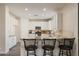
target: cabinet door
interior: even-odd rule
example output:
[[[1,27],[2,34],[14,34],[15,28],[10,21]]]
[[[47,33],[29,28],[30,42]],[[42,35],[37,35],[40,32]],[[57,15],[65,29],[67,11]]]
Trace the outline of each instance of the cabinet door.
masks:
[[[15,28],[15,20],[16,20],[11,14],[10,17],[10,27],[9,40],[9,48],[10,48],[16,45],[16,41]]]
[[[10,37],[9,44],[9,48],[11,48],[16,45],[16,38],[17,37],[14,36]]]

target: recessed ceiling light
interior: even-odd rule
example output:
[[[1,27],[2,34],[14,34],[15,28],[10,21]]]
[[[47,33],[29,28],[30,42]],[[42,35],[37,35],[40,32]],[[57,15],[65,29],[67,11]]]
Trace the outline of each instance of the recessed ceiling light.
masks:
[[[28,8],[25,8],[25,11],[28,11]]]
[[[46,11],[46,8],[43,8],[43,11]]]

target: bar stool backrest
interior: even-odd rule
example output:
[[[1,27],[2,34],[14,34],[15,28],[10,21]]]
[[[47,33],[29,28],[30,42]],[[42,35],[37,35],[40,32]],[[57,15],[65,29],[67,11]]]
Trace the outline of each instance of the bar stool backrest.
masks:
[[[44,45],[50,45],[55,47],[56,39],[43,39]]]
[[[23,39],[25,48],[30,45],[36,45],[36,39]]]
[[[73,46],[75,38],[64,38],[64,45],[67,45],[72,47],[73,49]]]

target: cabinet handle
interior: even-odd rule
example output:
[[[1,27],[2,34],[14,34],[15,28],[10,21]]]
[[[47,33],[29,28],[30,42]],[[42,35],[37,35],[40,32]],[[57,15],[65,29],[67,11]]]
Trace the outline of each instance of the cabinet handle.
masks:
[[[9,37],[14,37],[16,35],[9,35]]]

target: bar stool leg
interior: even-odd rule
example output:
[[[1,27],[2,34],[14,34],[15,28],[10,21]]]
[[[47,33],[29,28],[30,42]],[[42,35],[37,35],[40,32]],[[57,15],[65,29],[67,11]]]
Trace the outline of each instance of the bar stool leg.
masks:
[[[66,54],[68,57],[68,50],[66,50]]]
[[[51,52],[51,56],[53,56],[53,49]]]
[[[29,52],[27,49],[27,57]]]
[[[61,48],[59,51],[59,57],[61,53]]]
[[[43,56],[47,55],[46,54],[46,50],[44,50]]]
[[[69,56],[71,56],[71,50],[69,50]]]
[[[34,54],[36,57],[36,50],[34,50]]]
[[[62,51],[62,57],[63,55],[63,49]]]

